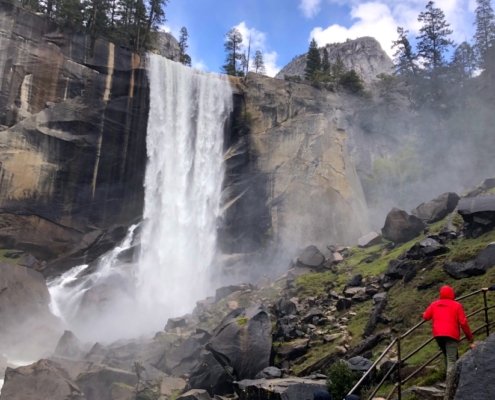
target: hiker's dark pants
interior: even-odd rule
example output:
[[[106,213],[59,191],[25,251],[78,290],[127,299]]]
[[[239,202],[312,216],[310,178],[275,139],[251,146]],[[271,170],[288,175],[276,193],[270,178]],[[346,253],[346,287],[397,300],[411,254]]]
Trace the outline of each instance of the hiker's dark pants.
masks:
[[[438,345],[443,353],[447,374],[453,367],[458,358],[458,341],[450,337],[442,336],[438,336],[440,337],[435,337],[436,341],[437,341]]]

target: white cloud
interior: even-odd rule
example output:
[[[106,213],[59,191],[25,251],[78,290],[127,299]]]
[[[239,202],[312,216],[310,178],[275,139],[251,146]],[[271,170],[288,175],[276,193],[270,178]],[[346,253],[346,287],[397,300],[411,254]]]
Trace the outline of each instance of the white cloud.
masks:
[[[320,8],[321,0],[301,0],[299,7],[302,11],[306,18],[311,18],[318,14],[320,10]]]
[[[274,51],[270,52],[266,42],[266,34],[253,28],[248,28],[245,22],[242,22],[233,28],[238,28],[243,38],[242,51],[247,53],[249,43],[249,39],[251,36],[251,50],[250,48],[251,63],[256,50],[260,50],[263,55],[267,75],[273,77],[280,71],[281,67],[277,65],[277,60],[278,54]],[[250,64],[250,68],[252,71],[252,67]]]
[[[201,58],[200,60],[192,62],[192,67],[196,69],[204,71],[208,71],[208,67],[207,66]]]
[[[377,0],[373,1],[359,0],[330,0],[330,2],[342,5],[351,3],[350,17],[355,21],[349,28],[335,23],[327,28],[317,27],[311,31],[310,39],[314,37],[320,46],[330,43],[339,42],[364,36],[371,36],[376,38],[380,43],[383,49],[391,56],[394,52],[391,48],[392,42],[397,37],[396,30],[399,25],[409,31],[412,38],[416,37],[422,24],[417,21],[418,14],[425,9],[426,0]],[[473,29],[472,24],[473,0],[436,0],[435,5],[444,11],[446,18],[454,32],[452,36],[453,40],[459,43],[472,36]]]

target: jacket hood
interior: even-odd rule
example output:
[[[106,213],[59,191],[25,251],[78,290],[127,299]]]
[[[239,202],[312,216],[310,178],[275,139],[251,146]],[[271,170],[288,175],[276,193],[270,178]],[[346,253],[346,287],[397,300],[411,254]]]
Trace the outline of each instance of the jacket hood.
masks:
[[[440,299],[446,299],[455,300],[455,295],[454,291],[451,287],[447,286],[443,286],[440,291]]]

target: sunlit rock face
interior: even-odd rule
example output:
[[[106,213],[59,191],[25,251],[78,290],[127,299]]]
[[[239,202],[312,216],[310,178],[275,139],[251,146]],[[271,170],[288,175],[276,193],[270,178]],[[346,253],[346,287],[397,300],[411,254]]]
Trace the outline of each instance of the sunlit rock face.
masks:
[[[296,84],[251,73],[247,78],[244,97],[245,105],[238,106],[247,113],[250,127],[230,139],[227,155],[225,234],[221,235],[222,245],[233,253],[251,252],[268,241],[292,249],[314,244],[323,248],[332,243],[355,243],[357,239],[368,231],[367,210],[362,188],[346,146],[348,125],[347,117],[353,110],[345,108],[344,96],[303,84]],[[242,112],[235,118],[242,121]]]
[[[343,43],[329,44],[325,46],[329,54],[329,60],[331,64],[334,64],[339,54],[347,70],[354,69],[366,84],[376,80],[378,75],[382,73],[391,74],[394,72],[392,61],[382,48],[380,44],[375,38],[369,37],[364,37],[353,40],[349,40]],[[306,54],[297,56],[275,76],[279,79],[284,79],[285,75],[298,75],[304,78],[304,73],[306,66]],[[320,49],[320,55],[323,56],[323,46]]]
[[[55,26],[34,14],[0,1],[0,247],[21,249],[32,253],[42,260],[50,260],[72,249],[81,242],[85,234],[96,229],[104,231],[117,222],[125,225],[141,215],[143,206],[143,183],[146,160],[146,130],[148,111],[148,86],[145,69],[145,59],[105,41],[96,40],[93,44],[89,36],[62,32]]]

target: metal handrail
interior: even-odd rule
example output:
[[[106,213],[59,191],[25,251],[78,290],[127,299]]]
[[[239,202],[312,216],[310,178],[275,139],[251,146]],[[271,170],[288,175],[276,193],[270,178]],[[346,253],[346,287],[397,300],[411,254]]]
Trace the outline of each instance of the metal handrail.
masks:
[[[397,343],[397,353],[398,359],[397,363],[390,368],[367,400],[371,400],[396,368],[398,371],[398,379],[392,390],[389,394],[386,399],[390,400],[397,389],[398,391],[398,400],[401,400],[402,390],[402,386],[430,364],[443,353],[439,352],[413,372],[406,378],[402,381],[401,374],[401,367],[404,362],[420,351],[434,340],[433,337],[414,350],[404,358],[401,357],[401,341],[422,326],[427,321],[423,320],[403,334],[396,337],[387,347],[373,364],[350,391],[348,394],[353,394],[365,380],[374,370],[378,364],[392,348]],[[486,292],[481,289],[460,297],[455,300],[459,301],[483,292],[484,307],[474,311],[466,316],[468,318],[484,311],[485,317],[485,324],[472,331],[473,335],[485,328],[488,337],[490,333],[490,326],[495,324],[495,321],[490,323],[488,319],[488,310],[495,308],[495,305],[488,306],[487,301]],[[463,341],[466,337],[465,336],[459,341]]]

